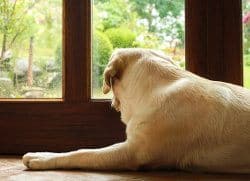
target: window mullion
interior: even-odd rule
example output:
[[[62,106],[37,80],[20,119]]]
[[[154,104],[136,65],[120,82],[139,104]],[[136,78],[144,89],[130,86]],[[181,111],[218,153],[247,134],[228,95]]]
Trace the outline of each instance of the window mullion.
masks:
[[[64,42],[65,74],[65,87],[64,85],[65,93],[65,98],[64,96],[66,102],[75,102],[73,103],[82,102],[87,102],[90,97],[90,37],[90,1],[78,1],[76,0],[70,1],[64,0]]]

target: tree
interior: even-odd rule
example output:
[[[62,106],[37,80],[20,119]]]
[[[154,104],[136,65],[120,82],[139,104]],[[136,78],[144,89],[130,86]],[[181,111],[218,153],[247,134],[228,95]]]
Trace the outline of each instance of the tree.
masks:
[[[94,22],[101,22],[97,24],[95,25],[99,25],[94,27],[100,27],[100,25],[98,24],[102,23],[103,27],[102,28],[104,29],[97,29],[103,31],[104,31],[111,28],[118,28],[122,26],[127,26],[125,27],[133,29],[136,25],[136,21],[137,17],[136,18],[136,13],[132,11],[132,9],[128,0],[99,0],[95,2],[94,9]]]
[[[4,60],[3,59],[4,54],[7,49],[10,49],[17,39],[24,34],[24,33],[30,26],[30,16],[28,16],[28,12],[41,0],[35,0],[31,1],[25,0],[1,0],[0,3],[0,33],[2,34],[3,38],[1,47],[0,61]]]
[[[32,35],[30,38],[29,56],[28,60],[28,64],[27,79],[27,84],[30,88],[32,86],[33,82],[33,73],[32,69],[33,63],[33,46],[34,38]]]
[[[133,5],[134,9],[139,15],[139,16],[148,20],[149,31],[152,32],[153,32],[157,29],[156,28],[154,24],[153,19],[158,16],[162,19],[169,15],[171,15],[174,17],[175,17],[179,16],[181,12],[184,8],[184,1],[182,0],[137,0],[130,0],[130,1]]]
[[[172,42],[175,39],[179,39],[183,45],[184,41],[184,36],[183,38],[184,32],[184,20],[181,18],[184,17],[184,0],[134,0],[130,0],[133,6],[132,6],[134,11],[136,11],[141,18],[143,21],[143,19],[147,21],[147,25],[149,33],[150,32],[156,33],[160,36],[166,41]],[[168,39],[170,38],[171,40]]]

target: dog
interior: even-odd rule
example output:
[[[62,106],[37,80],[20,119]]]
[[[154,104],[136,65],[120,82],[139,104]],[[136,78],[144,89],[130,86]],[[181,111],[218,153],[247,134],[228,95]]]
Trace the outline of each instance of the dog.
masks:
[[[236,85],[206,79],[180,68],[169,58],[164,54],[155,50],[135,48],[125,48],[114,51],[104,72],[103,93],[113,92],[112,106],[121,113],[121,120],[126,126],[126,141],[99,149],[85,149],[64,153],[52,153],[48,152],[28,153],[23,156],[23,162],[26,167],[32,170],[59,169],[75,169],[73,168],[92,170],[137,170],[141,168],[153,169],[174,168],[189,171],[214,172],[221,173],[250,173],[250,90]]]

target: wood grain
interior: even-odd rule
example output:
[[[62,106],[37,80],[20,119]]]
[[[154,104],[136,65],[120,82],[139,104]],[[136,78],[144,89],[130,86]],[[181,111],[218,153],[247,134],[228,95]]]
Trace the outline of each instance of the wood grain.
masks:
[[[195,73],[210,79],[228,82],[242,85],[243,83],[242,42],[242,32],[241,9],[241,0],[206,0],[202,1],[196,0],[186,0],[186,52],[187,58],[186,65],[187,69]]]
[[[186,7],[185,8],[185,19],[185,26],[186,32],[185,37],[186,45],[185,49],[186,61],[186,69],[189,70],[194,73],[198,74],[202,76],[208,76],[207,67],[207,15],[207,11],[206,0],[202,1],[198,0],[186,0],[185,3]]]
[[[65,64],[64,68],[65,82],[64,81],[65,89],[65,101],[74,103],[85,102],[90,100],[90,91],[91,87],[90,82],[91,68],[91,27],[91,1],[87,0],[88,1],[70,0],[64,0],[64,36],[64,60]]]
[[[81,170],[70,170],[36,171],[28,171],[22,163],[20,157],[0,156],[0,180],[6,180],[4,181],[13,180],[17,181],[26,180],[45,180],[49,181],[60,180],[71,181],[75,180],[96,181],[102,181],[113,180],[126,181],[130,180],[139,181],[165,181],[188,180],[225,180],[229,181],[234,180],[240,181],[241,180],[250,180],[250,175],[230,174],[215,174],[193,173],[177,171],[147,171],[141,172],[143,171],[137,172],[100,172],[94,171],[90,172]]]
[[[0,136],[1,136],[0,143],[2,146],[0,148],[2,154],[22,154],[29,151],[67,151],[81,148],[106,146],[107,145],[124,140],[124,125],[119,120],[119,115],[110,108],[109,102],[103,102],[99,103],[66,104],[55,103],[27,104],[21,104],[5,105],[4,107],[0,104],[0,115],[1,119],[0,124],[1,129]]]

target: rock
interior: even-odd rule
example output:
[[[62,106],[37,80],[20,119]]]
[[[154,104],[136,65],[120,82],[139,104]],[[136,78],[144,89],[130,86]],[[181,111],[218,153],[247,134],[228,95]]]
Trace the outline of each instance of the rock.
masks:
[[[47,83],[50,88],[55,87],[61,82],[62,78],[62,74],[59,72],[52,72],[54,73],[49,73],[49,77],[48,78]]]
[[[38,87],[33,87],[35,88],[30,88],[24,91],[26,92],[23,94],[24,99],[25,98],[43,98],[44,94],[44,90],[43,89]]]
[[[47,61],[45,65],[47,73],[48,72],[53,72],[58,71],[58,67],[55,61],[56,60],[51,60]]]
[[[11,69],[11,62],[10,60],[12,59],[13,55],[11,50],[8,50],[4,52],[2,61],[0,61],[0,67],[2,71],[10,71]]]
[[[13,56],[13,54],[11,50],[8,50],[4,52],[3,59],[4,61],[7,60],[11,59]]]
[[[14,73],[18,76],[25,76],[28,70],[28,60],[26,59],[18,59],[16,62],[14,69]],[[37,66],[33,64],[32,69],[34,75],[38,75],[42,72],[40,68]]]

